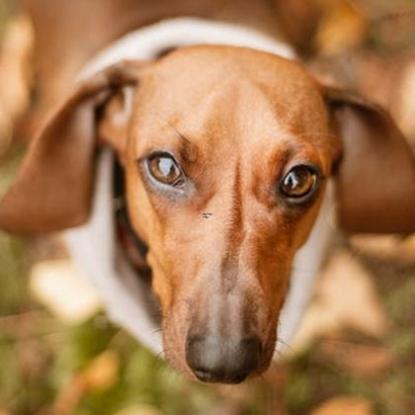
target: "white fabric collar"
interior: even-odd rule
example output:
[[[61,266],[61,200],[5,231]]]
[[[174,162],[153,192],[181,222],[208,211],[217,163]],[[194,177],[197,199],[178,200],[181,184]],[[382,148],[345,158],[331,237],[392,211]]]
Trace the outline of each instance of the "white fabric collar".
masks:
[[[113,196],[112,185],[113,156],[110,150],[105,150],[99,157],[91,217],[87,224],[65,232],[64,236],[71,254],[78,267],[83,273],[97,288],[110,318],[128,331],[138,340],[156,353],[162,352],[162,342],[160,333],[156,324],[152,319],[148,304],[149,291],[147,286],[132,270],[116,242],[114,227]],[[88,77],[98,71],[123,59],[151,59],[168,48],[194,44],[221,44],[250,47],[293,59],[296,55],[290,47],[258,32],[237,25],[214,22],[190,18],[178,18],[164,21],[127,34],[100,53],[81,72],[80,79]],[[277,350],[282,351],[285,344],[289,343],[296,331],[313,292],[315,277],[320,267],[333,228],[332,221],[332,192],[330,187],[310,238],[295,256],[290,290],[281,314],[278,333],[279,342]]]
[[[132,31],[113,43],[89,62],[81,73],[80,79],[88,77],[99,71],[124,59],[152,59],[164,51],[172,48],[198,44],[210,44],[240,46],[247,47],[275,54],[290,59],[296,59],[296,54],[290,46],[257,31],[234,24],[217,22],[193,18],[176,18],[162,21],[158,23]]]

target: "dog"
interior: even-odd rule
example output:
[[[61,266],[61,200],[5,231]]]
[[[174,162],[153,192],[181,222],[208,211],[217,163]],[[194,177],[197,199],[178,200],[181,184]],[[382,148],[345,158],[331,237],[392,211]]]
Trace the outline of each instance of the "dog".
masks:
[[[336,226],[347,232],[393,232],[406,233],[415,231],[415,157],[387,112],[356,95],[320,84],[298,60],[290,47],[271,37],[241,25],[191,17],[164,19],[129,32],[89,61],[71,85],[69,94],[51,115],[30,148],[17,178],[0,203],[0,229],[23,234],[66,230],[65,237],[74,260],[98,287],[111,317],[156,352],[163,350],[169,363],[182,372],[204,382],[239,383],[268,369],[277,344],[290,342],[311,296],[315,277]],[[160,322],[153,316],[152,292],[162,313]]]

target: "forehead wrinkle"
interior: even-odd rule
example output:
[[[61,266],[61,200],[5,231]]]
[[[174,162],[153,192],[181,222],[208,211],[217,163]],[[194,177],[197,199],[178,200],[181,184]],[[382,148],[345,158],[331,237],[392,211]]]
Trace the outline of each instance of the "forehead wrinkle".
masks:
[[[218,152],[223,154],[230,150],[235,150],[235,139],[237,136],[235,126],[235,104],[237,93],[236,84],[226,84],[213,90],[192,106],[192,110],[180,116],[176,116],[174,124],[186,138],[187,136],[192,145],[207,151],[209,159]]]
[[[167,120],[166,122],[168,126],[170,126],[175,133],[179,141],[179,149],[178,151],[182,160],[191,163],[195,163],[198,158],[198,149],[196,144],[194,144],[187,134],[186,134],[176,126],[176,122]]]

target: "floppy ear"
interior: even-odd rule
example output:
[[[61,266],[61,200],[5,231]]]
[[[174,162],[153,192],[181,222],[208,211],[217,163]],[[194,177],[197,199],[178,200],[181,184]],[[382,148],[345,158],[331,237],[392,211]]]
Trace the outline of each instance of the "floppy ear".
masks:
[[[49,120],[31,146],[14,183],[0,202],[0,228],[15,233],[29,233],[53,231],[81,224],[87,220],[89,213],[93,183],[96,142],[99,129],[103,139],[119,149],[126,129],[120,124],[126,124],[129,118],[123,113],[121,118],[117,112],[126,111],[119,102],[119,94],[124,87],[136,85],[141,64],[131,61],[118,64],[108,68],[89,79],[76,85],[72,94]],[[113,129],[111,123],[111,115],[115,121]]]
[[[406,233],[415,232],[415,157],[404,137],[388,114],[378,106],[369,103],[357,96],[334,89],[328,89],[326,95],[333,115],[335,127],[342,141],[343,151],[337,174],[340,225],[346,230],[354,232],[387,233]]]

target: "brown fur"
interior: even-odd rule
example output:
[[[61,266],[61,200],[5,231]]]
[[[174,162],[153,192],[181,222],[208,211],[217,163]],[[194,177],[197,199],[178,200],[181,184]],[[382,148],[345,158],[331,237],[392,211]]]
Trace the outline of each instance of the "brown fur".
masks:
[[[123,63],[107,70],[82,84],[51,120],[34,145],[15,185],[0,205],[0,226],[12,231],[27,232],[64,228],[87,220],[93,173],[94,135],[99,132],[99,141],[113,146],[125,168],[128,208],[134,230],[149,247],[148,262],[153,272],[153,287],[162,305],[164,345],[167,357],[173,365],[189,373],[184,357],[186,337],[190,330],[206,331],[213,324],[231,337],[239,330],[254,332],[260,337],[263,347],[259,372],[268,366],[274,348],[277,319],[287,291],[292,260],[295,253],[307,238],[317,215],[327,181],[345,148],[338,177],[341,221],[355,230],[386,231],[414,231],[415,167],[407,146],[391,120],[380,110],[356,98],[320,86],[299,64],[265,53],[242,48],[219,46],[198,46],[180,49],[153,63]],[[319,167],[325,179],[315,201],[303,207],[290,207],[279,198],[276,191],[280,178],[293,164],[311,162]],[[192,185],[182,196],[170,197],[157,190],[149,181],[141,161],[154,150],[170,151],[181,164]],[[136,92],[132,113],[125,117],[125,126],[113,121],[123,109],[122,90],[133,87]],[[102,117],[97,121],[91,116],[101,106]],[[389,209],[383,211],[377,204],[379,200]],[[386,168],[393,167],[395,176],[388,174]],[[378,158],[377,148],[383,149]]]

